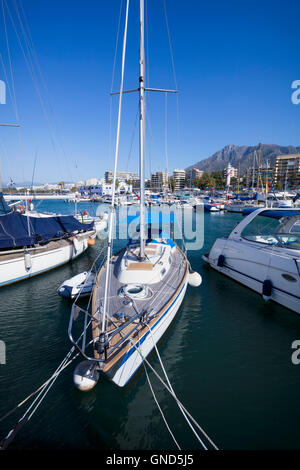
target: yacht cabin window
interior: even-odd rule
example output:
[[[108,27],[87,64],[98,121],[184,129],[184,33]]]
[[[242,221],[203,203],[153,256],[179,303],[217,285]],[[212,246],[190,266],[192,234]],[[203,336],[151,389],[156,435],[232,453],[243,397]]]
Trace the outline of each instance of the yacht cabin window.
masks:
[[[300,250],[300,215],[295,215],[278,218],[274,218],[269,216],[265,216],[263,212],[257,216],[246,226],[241,235],[246,240],[253,242],[272,246],[288,248],[289,249]]]

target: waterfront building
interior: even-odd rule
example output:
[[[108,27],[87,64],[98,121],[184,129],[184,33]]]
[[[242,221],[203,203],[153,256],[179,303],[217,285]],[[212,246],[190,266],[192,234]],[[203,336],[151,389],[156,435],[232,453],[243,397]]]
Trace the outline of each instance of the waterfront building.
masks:
[[[139,182],[139,178],[138,174],[133,172],[127,171],[118,171],[116,175],[118,181],[126,183],[131,182],[135,185]],[[113,179],[113,172],[111,171],[106,171],[105,174],[105,183],[111,183]]]
[[[185,170],[179,169],[174,169],[173,172],[174,187],[174,191],[178,191],[179,190],[184,189],[186,181],[186,174]]]
[[[104,183],[93,185],[83,185],[79,187],[79,192],[82,194],[88,194],[92,196],[95,195],[99,196],[103,196],[107,195],[112,196],[112,191],[113,185],[112,183],[108,183],[102,182]],[[132,193],[132,185],[130,185],[122,181],[117,183],[116,189],[116,193],[121,194],[125,194]]]
[[[276,157],[275,163],[274,178],[275,184],[280,183],[284,185],[286,182],[289,187],[298,187],[300,184],[300,153],[294,154],[282,155]]]
[[[168,182],[169,178],[168,177],[168,173],[163,171],[159,171],[157,172],[152,174],[151,177],[151,188],[154,190],[158,190],[163,191],[168,189]]]
[[[86,186],[90,186],[99,184],[99,182],[97,178],[92,178],[85,180],[85,184]]]
[[[200,179],[203,175],[204,171],[200,170],[196,168],[192,168],[186,171],[186,176],[188,181],[188,185],[191,186],[193,186],[194,182],[196,179]]]

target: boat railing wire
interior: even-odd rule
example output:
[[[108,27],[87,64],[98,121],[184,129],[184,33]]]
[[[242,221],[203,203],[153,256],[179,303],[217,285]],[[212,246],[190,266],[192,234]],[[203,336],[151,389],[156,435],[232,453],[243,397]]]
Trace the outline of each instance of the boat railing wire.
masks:
[[[93,339],[87,343],[86,341],[89,328],[95,328],[95,324],[101,326],[101,307],[96,309],[93,315],[90,310],[92,295],[90,296],[87,307],[83,308],[78,301],[80,297],[80,291],[73,304],[71,312],[68,332],[70,341],[80,352],[85,359],[97,363],[103,363],[117,351],[124,346],[124,342],[137,333],[140,329],[142,324],[147,323],[157,316],[158,311],[155,307],[155,301],[161,297],[162,292],[165,292],[166,285],[162,284],[151,300],[149,305],[153,308],[146,310],[143,308],[139,311],[134,301],[134,299],[130,298],[136,315],[130,317],[121,325],[115,325],[110,317],[111,324],[115,327],[107,333],[107,345],[118,334],[122,337],[115,345],[110,347],[106,352],[106,358],[97,358],[88,354],[87,349],[97,341]],[[83,316],[83,327],[79,334],[82,339],[81,343],[73,337],[73,323],[78,320],[80,314]],[[168,284],[171,289],[172,282],[178,274],[182,265],[177,263],[172,271],[170,278],[168,280]],[[103,252],[101,251],[91,267],[90,273],[94,269],[96,269],[97,263]],[[105,257],[98,266],[98,273],[106,262]],[[130,326],[133,326],[123,336],[122,332]],[[185,255],[182,255],[182,262],[183,264]],[[124,249],[121,249],[115,256],[119,254]]]

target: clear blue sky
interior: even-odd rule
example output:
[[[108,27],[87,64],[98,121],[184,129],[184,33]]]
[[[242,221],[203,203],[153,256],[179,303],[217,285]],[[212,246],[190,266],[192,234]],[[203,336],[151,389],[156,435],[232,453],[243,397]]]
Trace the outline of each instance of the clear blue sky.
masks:
[[[211,155],[227,144],[254,145],[259,142],[286,145],[300,145],[300,107],[291,103],[291,83],[300,78],[300,5],[291,0],[234,1],[166,0],[179,94],[179,123],[178,127],[176,96],[168,95],[168,170],[185,167]],[[21,149],[17,129],[0,128],[0,152],[4,182],[11,177],[16,181],[31,180],[35,158],[37,154],[35,181],[50,182],[61,180],[69,181],[103,176],[105,170],[111,169],[113,164],[109,141],[110,129],[110,91],[120,4],[120,0],[22,0],[41,70],[47,86],[47,93],[37,72],[38,85],[54,137],[55,145],[41,106],[38,94],[25,62],[4,0],[5,12],[21,127]],[[148,25],[149,87],[175,88],[162,0],[148,0]],[[148,111],[151,130],[147,140],[147,170],[166,170],[165,143],[165,94],[151,94],[148,98]],[[119,170],[137,170],[138,133],[134,129],[137,107],[137,97],[132,94],[124,97]],[[131,0],[126,65],[125,88],[136,88],[138,73],[138,0]],[[6,105],[0,105],[1,122],[16,122],[11,100],[8,93]],[[0,50],[8,73],[9,65],[1,6]],[[9,1],[9,7],[25,51],[26,47],[13,1]],[[115,96],[112,101],[112,143],[115,138],[117,101]],[[120,69],[118,64],[113,90],[119,87]],[[116,63],[120,64],[121,50],[119,46]],[[0,64],[0,78],[4,81],[4,70]],[[121,40],[124,23],[124,13],[121,22]],[[21,12],[21,2],[17,0],[17,4]]]

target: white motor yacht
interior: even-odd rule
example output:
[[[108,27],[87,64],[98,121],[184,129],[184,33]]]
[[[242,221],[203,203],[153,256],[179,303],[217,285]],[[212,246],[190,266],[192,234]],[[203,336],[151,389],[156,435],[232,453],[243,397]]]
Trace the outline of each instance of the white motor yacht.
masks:
[[[236,226],[228,237],[218,238],[213,245],[209,253],[203,256],[204,260],[213,268],[261,294],[266,300],[270,299],[300,314],[300,209],[275,209],[261,208],[252,212]]]

